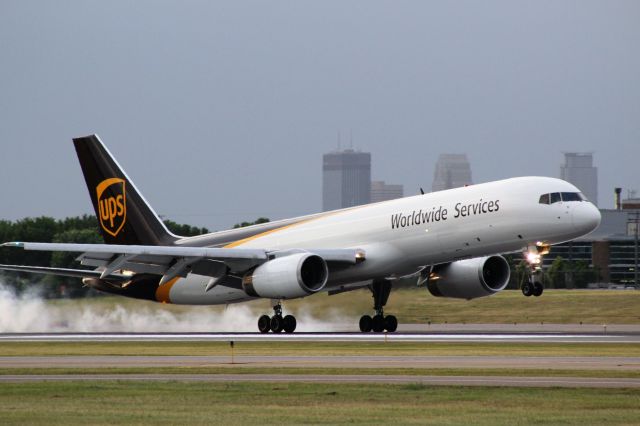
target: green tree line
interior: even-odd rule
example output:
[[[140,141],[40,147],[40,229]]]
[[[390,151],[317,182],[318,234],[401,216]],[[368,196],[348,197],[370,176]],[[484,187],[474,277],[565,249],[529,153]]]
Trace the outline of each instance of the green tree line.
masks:
[[[92,215],[81,216],[59,219],[48,217],[27,218],[15,221],[0,220],[0,242],[18,241],[29,242],[78,243],[96,244],[103,243],[96,217]],[[13,287],[19,291],[32,287],[34,283],[41,282],[43,291],[46,296],[66,295],[77,297],[89,294],[89,290],[80,286],[77,279],[54,276],[50,276],[11,272],[2,273],[2,282]],[[66,268],[82,268],[76,260],[78,253],[62,252],[32,251],[4,247],[0,249],[0,264],[47,266]],[[164,220],[165,225],[172,233],[182,236],[191,236],[209,233],[208,229],[203,227],[197,227],[185,224],[180,224],[170,220]]]

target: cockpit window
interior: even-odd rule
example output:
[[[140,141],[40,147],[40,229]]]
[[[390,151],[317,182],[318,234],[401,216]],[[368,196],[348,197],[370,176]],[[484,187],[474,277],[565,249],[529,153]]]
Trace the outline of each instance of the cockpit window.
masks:
[[[571,201],[587,201],[586,197],[582,193],[578,192],[575,193],[571,192],[563,192],[561,193],[556,193],[544,194],[540,196],[539,201],[540,204],[551,204],[556,203],[562,201],[566,202]]]
[[[563,202],[564,201],[584,201],[584,196],[580,193],[565,192],[561,193]]]

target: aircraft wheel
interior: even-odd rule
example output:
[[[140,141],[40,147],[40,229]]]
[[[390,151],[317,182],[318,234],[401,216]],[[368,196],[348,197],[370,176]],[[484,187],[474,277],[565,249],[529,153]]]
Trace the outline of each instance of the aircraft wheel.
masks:
[[[258,324],[258,328],[261,333],[268,333],[271,329],[271,318],[267,315],[263,315],[259,317]]]
[[[372,330],[377,333],[384,331],[385,321],[384,322],[384,317],[381,315],[375,315],[372,319]]]
[[[393,315],[389,315],[384,318],[384,328],[389,332],[395,332],[397,329],[398,322],[396,317]]]
[[[284,320],[282,316],[280,315],[274,315],[271,319],[270,325],[271,331],[275,333],[279,333],[283,331],[284,327]]]
[[[529,297],[533,294],[533,287],[531,283],[527,282],[528,283],[523,284],[522,288],[522,292],[524,296]]]
[[[283,328],[286,333],[293,333],[296,328],[297,324],[297,322],[294,316],[290,315],[286,315],[283,319]]]
[[[539,297],[543,293],[544,289],[544,286],[539,282],[535,282],[533,285],[533,292],[532,292],[535,297]]]
[[[372,319],[369,315],[365,315],[360,318],[359,325],[360,331],[366,333],[371,331],[372,329]]]

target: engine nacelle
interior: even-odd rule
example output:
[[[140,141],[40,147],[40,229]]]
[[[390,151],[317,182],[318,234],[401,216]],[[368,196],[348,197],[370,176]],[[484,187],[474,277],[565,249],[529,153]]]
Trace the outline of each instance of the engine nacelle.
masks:
[[[508,263],[501,255],[456,261],[448,264],[439,265],[435,267],[427,285],[429,292],[433,295],[439,297],[470,299],[492,295],[502,290],[507,286],[510,276],[510,268]]]
[[[249,296],[276,299],[289,299],[303,297],[322,290],[328,280],[328,268],[324,259],[317,255],[310,253],[298,253],[276,258],[259,266],[244,276],[242,282],[243,289]]]

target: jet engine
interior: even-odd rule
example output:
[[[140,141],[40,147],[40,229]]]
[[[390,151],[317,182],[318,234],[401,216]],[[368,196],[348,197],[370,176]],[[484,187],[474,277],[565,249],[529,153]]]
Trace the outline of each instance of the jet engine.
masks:
[[[242,288],[249,296],[276,299],[289,299],[303,297],[322,290],[328,280],[328,268],[324,258],[311,253],[297,253],[291,255],[275,258],[259,266],[245,275],[242,281]]]
[[[508,262],[501,256],[491,256],[457,261],[450,263],[435,266],[429,278],[427,286],[430,293],[437,297],[443,297],[469,299],[492,295],[502,290],[507,286],[510,276],[510,268]]]

